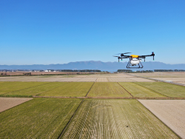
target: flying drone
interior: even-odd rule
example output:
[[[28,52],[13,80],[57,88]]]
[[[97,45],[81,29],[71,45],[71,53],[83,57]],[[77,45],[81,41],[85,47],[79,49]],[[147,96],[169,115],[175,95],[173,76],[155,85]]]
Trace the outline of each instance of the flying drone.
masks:
[[[127,64],[126,68],[143,68],[143,66],[141,62],[143,58],[145,62],[145,58],[148,57],[153,56],[153,61],[154,59],[154,57],[155,55],[153,51],[151,55],[124,55],[129,53],[131,52],[127,52],[125,53],[120,53],[120,56],[113,56],[118,58],[118,62],[120,62],[120,58],[122,61],[122,59],[126,59],[129,58],[128,64]]]

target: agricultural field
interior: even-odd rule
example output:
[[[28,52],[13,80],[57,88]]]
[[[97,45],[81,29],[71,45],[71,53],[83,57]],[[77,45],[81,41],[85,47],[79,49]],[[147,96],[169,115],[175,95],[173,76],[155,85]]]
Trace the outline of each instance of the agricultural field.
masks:
[[[108,139],[115,138],[152,138],[156,139],[157,138],[172,138],[174,139],[179,137],[151,113],[140,103],[136,100],[132,99],[128,100],[108,100],[85,100],[82,104],[80,108],[75,115],[63,134],[62,134],[61,138],[65,139],[82,138],[80,139],[92,138],[96,138],[100,139],[104,138]]]
[[[161,120],[183,139],[185,138],[185,117],[184,119],[185,111],[185,100],[138,100],[147,108]]]
[[[102,75],[93,75],[51,76],[7,77],[0,77],[0,96],[3,96],[2,100],[9,99],[16,100],[25,97],[29,97],[27,102],[15,104],[0,112],[0,138],[85,138],[107,138],[105,139],[114,138],[179,138],[179,133],[169,126],[171,124],[176,123],[175,118],[174,118],[176,114],[180,115],[177,120],[178,122],[182,122],[184,112],[182,113],[184,106],[174,104],[173,107],[169,107],[163,111],[158,112],[159,114],[163,114],[164,119],[160,119],[156,114],[141,102],[150,99],[149,101],[160,99],[161,103],[167,106],[163,99],[185,99],[185,87],[161,82],[157,82],[139,77],[134,77],[130,74],[104,74]],[[0,105],[8,106],[9,104],[0,100]],[[154,108],[159,109],[157,107],[164,108],[163,105],[160,107],[158,101]],[[164,121],[169,117],[174,120],[168,120],[169,125]],[[179,125],[184,129],[183,125],[178,124],[179,131],[185,131],[179,129]],[[26,82],[17,82],[13,80],[22,80]],[[170,111],[175,113],[169,114]],[[13,101],[9,102],[13,104]],[[135,99],[140,99],[139,101]]]
[[[120,84],[135,97],[142,98],[163,98],[167,96],[165,96],[160,94],[146,88],[134,83],[122,82]]]
[[[112,82],[96,82],[91,89],[88,95],[88,97],[129,97],[127,98],[132,97],[129,93],[122,88],[118,83],[114,82],[110,83]]]
[[[22,89],[15,91],[10,92],[3,95],[4,96],[15,96],[20,97],[18,96],[23,97],[27,97],[36,96],[40,94],[54,89],[57,88],[57,87],[62,85],[62,83],[56,82],[48,82],[50,83],[45,83],[38,86],[29,87],[29,88]],[[28,83],[32,84],[29,82],[28,82]]]
[[[52,90],[45,92],[42,93],[37,96],[56,96],[71,97],[82,97],[86,96],[86,95],[93,84],[92,82],[67,82],[69,83],[65,82],[61,82],[59,87],[56,88]]]
[[[23,97],[42,96],[53,96],[72,97],[83,97],[86,95],[93,84],[92,82],[52,82],[3,82],[5,83],[1,83],[0,86],[2,86],[2,88],[0,88],[0,92],[1,96],[18,97]]]
[[[7,97],[9,98],[5,97],[0,97],[0,112],[4,111],[11,108],[23,103],[32,99],[33,98],[11,98]]]
[[[82,101],[78,99],[69,99],[47,98],[36,98],[18,106],[1,113],[0,114],[0,138],[12,138],[16,139],[25,138],[58,138],[58,137],[69,120],[80,103]]]
[[[3,95],[1,94],[6,95],[8,93],[16,91],[23,89],[34,87],[44,84],[46,83],[42,82],[3,82],[1,83],[0,84],[0,95]]]
[[[185,87],[183,86],[176,85],[162,82],[155,82],[151,83],[145,82],[137,82],[136,84],[140,85],[154,91],[166,96],[171,97],[185,98]]]

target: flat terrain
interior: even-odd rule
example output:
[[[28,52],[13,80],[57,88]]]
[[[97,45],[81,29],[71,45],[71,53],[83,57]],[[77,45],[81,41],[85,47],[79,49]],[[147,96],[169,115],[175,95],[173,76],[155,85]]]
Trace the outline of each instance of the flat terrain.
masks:
[[[182,138],[185,138],[185,117],[184,119],[185,111],[185,100],[139,100],[141,103],[153,113],[168,126],[174,131]]]
[[[88,95],[88,97],[108,97],[106,98],[111,97],[129,97],[127,98],[131,97],[131,95],[121,87],[118,83],[102,82],[96,82],[91,89]]]
[[[56,96],[71,97],[82,97],[86,96],[86,95],[93,84],[92,82],[68,82],[70,83],[65,82],[61,82],[59,87],[56,88],[52,90],[39,94],[39,96]]]
[[[157,82],[147,77],[148,79],[141,77],[140,73],[129,74],[123,73],[118,74],[68,75],[27,76],[0,77],[0,96],[4,96],[0,102],[0,108],[6,106],[11,109],[0,112],[0,138],[101,138],[151,138],[179,138],[178,135],[184,138],[184,118],[184,114],[185,86],[170,84],[170,79],[182,79],[184,75],[180,78],[180,74],[174,73],[174,76],[168,73],[164,73],[165,77],[159,76],[156,78],[167,79],[169,83]],[[9,105],[14,103],[15,100],[21,97],[28,97],[33,100],[18,104],[15,108],[13,104],[9,107]],[[158,114],[152,113],[152,107],[155,109]],[[12,99],[10,103],[5,102],[6,99]],[[154,77],[159,74],[153,73],[149,73]],[[146,99],[147,105],[146,107],[143,105]],[[181,100],[183,101],[176,101],[175,99]],[[140,103],[142,98],[143,104]],[[140,98],[140,102],[136,100]],[[155,103],[152,99],[156,99]],[[170,100],[174,100],[172,104]],[[13,99],[9,97],[16,97]],[[150,104],[147,102],[154,102]],[[148,110],[150,105],[151,109]]]
[[[1,83],[0,84],[0,95],[3,94],[10,93],[8,92],[13,92],[19,90],[28,88],[33,87],[34,87],[44,84],[43,82],[3,82]]]
[[[23,103],[32,99],[33,98],[8,98],[0,97],[0,112],[4,111],[18,105]]]
[[[56,75],[34,76],[14,76],[0,77],[0,81],[13,81],[30,82],[36,81],[39,82],[154,82],[154,81],[133,76],[128,74],[129,75],[122,73],[118,74],[102,74],[84,75]]]
[[[8,110],[4,112],[0,113],[0,138],[12,138],[16,139],[25,138],[56,138],[58,137],[70,118],[81,101],[82,100],[76,99],[60,99],[54,98],[56,99],[48,98],[37,98],[32,100],[18,106],[14,108]]]
[[[87,94],[93,83],[91,82],[2,82],[4,83],[0,83],[0,87],[2,86],[2,88],[0,88],[0,94],[2,96],[21,97],[43,96],[52,96],[71,97],[83,97]]]
[[[85,100],[77,113],[74,118],[70,123],[67,129],[63,135],[62,138],[70,139],[77,138],[85,139],[90,138],[96,138],[100,139],[105,138],[105,139],[120,138],[139,138],[137,139],[144,138],[178,138],[174,133],[159,120],[152,114],[143,106],[136,100]]]
[[[184,85],[185,87],[185,72],[156,72],[152,73],[141,73],[131,74],[129,75],[144,77],[154,79],[161,81],[168,82],[172,82]]]
[[[167,97],[163,95],[148,89],[139,85],[135,83],[123,82],[120,83],[120,84],[135,97],[146,98],[165,98]]]
[[[169,97],[185,98],[185,87],[183,86],[176,85],[162,82],[154,82],[152,83],[140,82],[135,83],[151,90],[166,96]]]

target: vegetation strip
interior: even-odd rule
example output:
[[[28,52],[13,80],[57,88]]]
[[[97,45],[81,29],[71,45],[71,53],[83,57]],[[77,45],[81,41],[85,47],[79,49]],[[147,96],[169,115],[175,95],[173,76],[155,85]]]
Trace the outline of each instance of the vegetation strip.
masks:
[[[95,83],[95,81],[90,88],[85,96],[86,98],[87,96],[91,90]]]
[[[126,89],[118,82],[117,82],[124,90],[132,96],[133,99],[135,97]]]
[[[67,123],[66,126],[65,126],[60,134],[57,139],[61,138],[61,136],[62,136],[69,125],[71,121],[80,107],[84,101],[83,99],[78,106],[73,114]]]
[[[126,97],[124,98],[131,97],[129,98],[133,97],[125,90],[116,82],[96,82],[90,91],[88,95],[88,97],[114,97],[116,98],[121,97]]]
[[[137,84],[150,89],[163,95],[167,96],[171,98],[180,98],[180,97],[184,98],[185,96],[185,88],[184,86],[180,86],[166,83],[162,82],[154,82],[152,83],[140,82],[135,83]]]
[[[137,83],[133,83],[136,84],[147,89],[156,93],[164,96],[169,98],[170,97],[166,95],[158,92],[152,89],[145,86],[143,86]]]
[[[175,100],[173,99],[184,100],[185,98],[185,97],[178,97],[180,98],[176,97],[170,97],[166,98],[158,97],[88,97],[90,96],[84,97],[64,97],[60,96],[62,97],[58,96],[33,96],[33,98],[56,98],[71,99],[152,99],[167,100]],[[4,97],[3,95],[2,97]]]

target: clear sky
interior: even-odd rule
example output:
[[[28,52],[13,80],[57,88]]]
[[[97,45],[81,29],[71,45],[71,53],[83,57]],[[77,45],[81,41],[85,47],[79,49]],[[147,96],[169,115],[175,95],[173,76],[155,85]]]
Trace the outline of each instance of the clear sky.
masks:
[[[78,61],[88,61],[90,60],[108,62],[114,62],[118,60],[112,56],[115,54],[123,52],[132,52],[132,54],[150,54],[153,50],[156,54],[155,62],[156,61],[173,64],[176,63],[185,63],[185,0],[0,0],[0,65],[5,64],[9,65],[14,64],[59,64]],[[148,58],[147,61],[152,61],[152,58]]]

